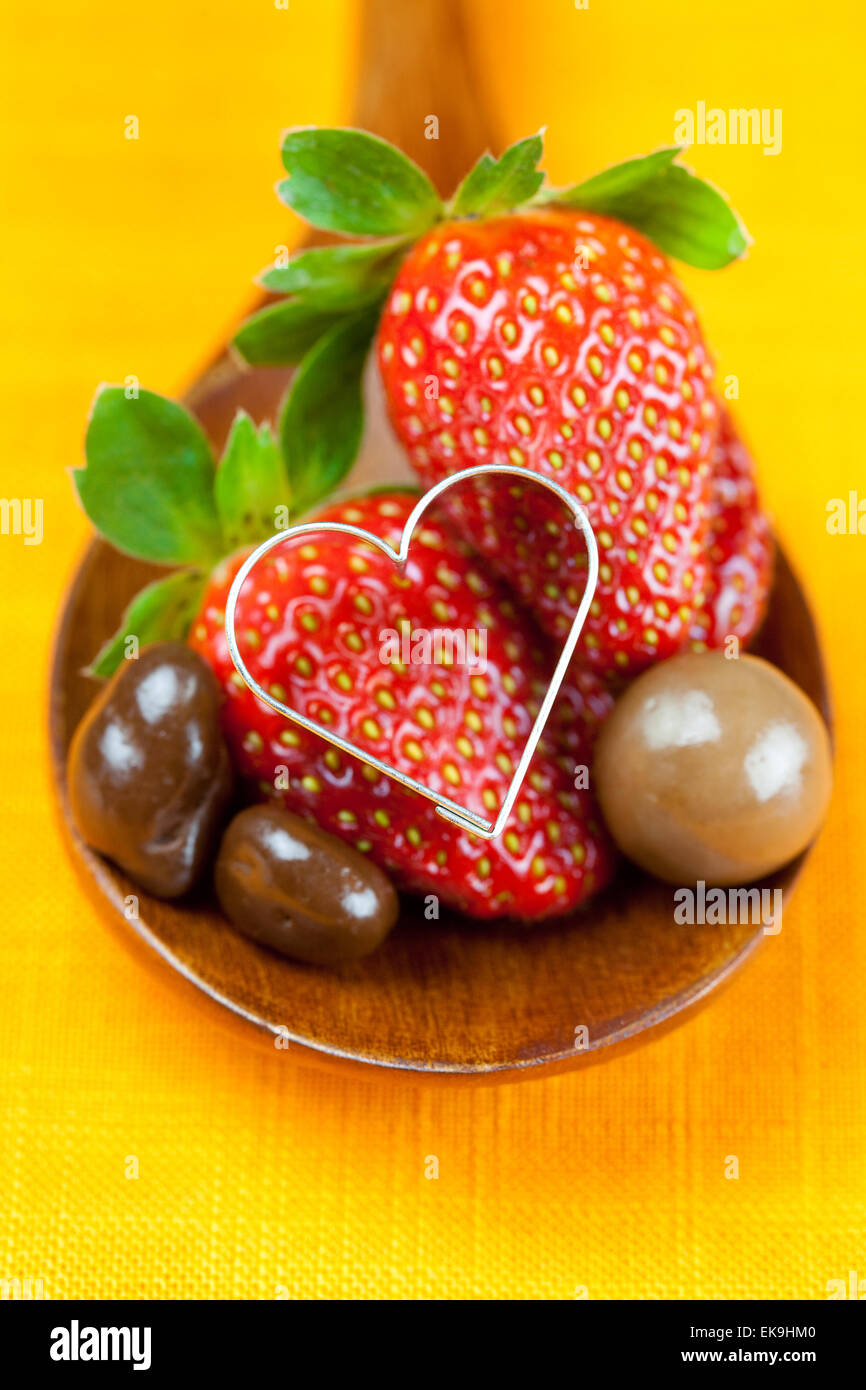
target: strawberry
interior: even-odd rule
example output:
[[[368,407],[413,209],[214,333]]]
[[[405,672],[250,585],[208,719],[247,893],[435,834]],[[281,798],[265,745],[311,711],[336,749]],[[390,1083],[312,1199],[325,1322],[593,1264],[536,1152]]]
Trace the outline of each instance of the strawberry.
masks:
[[[772,581],[774,546],[770,523],[759,503],[754,462],[736,432],[729,413],[722,409],[719,435],[712,462],[709,539],[707,546],[707,573],[702,596],[702,606],[696,609],[690,643],[698,651],[723,647],[730,637],[736,637],[741,644],[747,644],[758,629],[765,614]]]
[[[429,484],[471,464],[507,462],[554,477],[585,504],[602,552],[600,579],[580,658],[600,671],[629,675],[688,642],[697,598],[705,590],[711,459],[718,427],[711,363],[692,309],[662,252],[707,267],[725,265],[745,249],[745,237],[724,198],[676,162],[679,150],[669,149],[620,165],[568,190],[542,187],[540,135],[516,143],[497,160],[484,155],[444,208],[422,172],[386,143],[358,131],[295,130],[285,136],[282,153],[288,176],[278,188],[287,205],[325,231],[381,239],[309,251],[264,273],[264,285],[289,296],[242,325],[235,344],[250,363],[303,362],[283,413],[281,441],[291,475],[316,439],[331,471],[349,468],[360,433],[356,391],[349,386],[374,335],[391,423],[423,480]],[[521,595],[551,635],[563,635],[572,619],[585,563],[550,494],[493,479],[448,504],[462,531]]]
[[[289,545],[264,558],[241,590],[235,622],[241,654],[260,683],[294,708],[469,809],[492,819],[504,796],[547,682],[551,664],[515,603],[440,523],[424,519],[402,573],[371,545],[328,533]],[[209,581],[188,640],[213,666],[226,693],[223,728],[236,766],[267,797],[275,797],[368,853],[405,889],[432,894],[476,917],[543,918],[575,907],[607,880],[612,858],[587,794],[573,786],[573,764],[611,704],[600,688],[569,692],[559,718],[568,718],[570,758],[557,758],[551,737],[534,759],[509,827],[499,839],[484,841],[441,819],[432,803],[298,727],[257,700],[232,666],[223,625],[227,592],[246,551],[221,564]],[[486,632],[486,661],[483,672],[456,665],[407,664],[383,647],[383,632]],[[328,507],[316,519],[358,525],[397,545],[416,496],[386,492]]]
[[[589,768],[595,742],[602,725],[613,708],[614,700],[613,690],[620,688],[621,682],[605,682],[594,671],[575,662],[560,690],[551,715],[551,728],[558,752],[568,756],[575,772],[581,767]]]
[[[636,671],[656,658],[671,655],[687,640],[693,617],[692,601],[706,579],[703,557],[709,503],[709,466],[718,416],[708,385],[712,372],[693,312],[662,256],[646,239],[611,219],[563,211],[538,211],[486,221],[444,224],[420,240],[402,264],[377,331],[379,362],[393,425],[422,479],[429,485],[459,468],[485,462],[510,462],[555,478],[584,502],[600,548],[600,581],[583,639],[582,658],[604,670]],[[455,497],[451,510],[462,530],[513,584],[550,634],[566,634],[572,620],[586,560],[551,495],[496,480]],[[431,377],[438,383],[438,394],[424,389]]]

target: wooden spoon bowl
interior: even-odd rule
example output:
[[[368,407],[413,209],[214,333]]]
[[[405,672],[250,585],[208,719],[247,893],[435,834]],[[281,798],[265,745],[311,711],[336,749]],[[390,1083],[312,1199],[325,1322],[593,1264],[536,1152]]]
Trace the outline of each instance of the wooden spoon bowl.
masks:
[[[113,630],[131,596],[158,571],[118,553],[99,540],[90,545],[67,596],[56,642],[51,682],[51,749],[62,822],[83,875],[125,937],[167,963],[184,980],[273,1045],[275,1038],[309,1060],[341,1059],[418,1074],[511,1078],[585,1063],[683,1014],[729,977],[761,939],[761,928],[745,924],[695,929],[674,924],[672,890],[623,866],[614,886],[570,919],[532,928],[479,925],[456,915],[426,923],[415,906],[376,955],[333,973],[285,960],[234,931],[207,892],[181,904],[159,902],[83,844],[72,823],[64,778],[71,735],[99,686],[80,672]],[[357,123],[397,140],[449,190],[488,141],[462,54],[457,7],[442,0],[418,0],[409,8],[373,1],[367,8],[367,53]],[[798,683],[829,721],[829,699],[816,632],[802,589],[780,552],[770,610],[757,649]],[[273,417],[289,375],[277,370],[243,371],[224,354],[186,398],[219,448],[238,405],[258,419]],[[404,464],[375,408],[355,482],[406,476]],[[803,862],[803,856],[764,883],[789,893]],[[439,114],[441,138],[425,147],[422,133],[427,112]]]
[[[572,917],[537,927],[485,926],[454,915],[426,923],[414,906],[378,953],[333,973],[286,960],[235,932],[207,893],[183,903],[164,903],[141,892],[125,875],[86,846],[72,825],[65,785],[66,752],[75,727],[98,687],[80,671],[116,625],[125,603],[155,571],[97,541],[90,546],[68,595],[56,644],[51,689],[51,747],[62,817],[76,860],[123,931],[145,943],[199,990],[270,1037],[289,1037],[293,1051],[433,1074],[525,1074],[541,1067],[575,1065],[681,1014],[730,976],[761,939],[761,928],[746,924],[697,928],[674,923],[672,890],[623,865],[613,887]],[[796,680],[829,721],[829,700],[815,629],[803,593],[781,553],[769,613],[756,650]],[[763,883],[789,894],[805,855]],[[574,1046],[581,1026],[587,1029],[586,1050]],[[127,915],[130,894],[138,898],[138,917]]]

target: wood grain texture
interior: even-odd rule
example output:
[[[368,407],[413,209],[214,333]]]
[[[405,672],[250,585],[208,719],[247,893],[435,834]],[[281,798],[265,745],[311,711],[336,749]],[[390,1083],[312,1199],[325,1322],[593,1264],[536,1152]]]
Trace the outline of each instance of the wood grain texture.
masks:
[[[337,1059],[439,1077],[514,1078],[586,1063],[681,1015],[727,978],[762,939],[760,930],[746,925],[697,929],[674,924],[672,890],[624,866],[614,886],[571,919],[532,928],[483,926],[455,916],[426,923],[417,900],[406,900],[399,927],[378,954],[333,973],[287,961],[239,935],[225,921],[206,890],[182,906],[162,903],[140,892],[124,875],[83,845],[70,820],[64,773],[68,741],[98,686],[81,673],[137,589],[158,572],[96,541],[90,546],[68,594],[56,642],[51,689],[51,754],[61,816],[75,858],[88,884],[128,940],[170,965],[179,977],[272,1042],[277,1030],[286,1029],[295,1052],[309,1059]],[[376,0],[367,10],[363,89],[358,98],[357,123],[399,141],[447,191],[489,141],[463,54],[457,5],[430,0],[399,7]],[[780,554],[769,616],[756,649],[793,678],[829,718],[829,700],[817,636],[803,593],[784,556]],[[241,404],[257,419],[273,418],[290,375],[278,370],[245,371],[223,352],[187,398],[218,447]],[[407,473],[374,395],[363,456],[353,481],[392,480]],[[765,884],[789,892],[801,867],[802,857]],[[423,141],[424,118],[433,113],[440,118],[440,141]],[[139,919],[127,920],[123,902],[131,893],[139,897]],[[588,1028],[589,1051],[575,1051],[575,1028]]]

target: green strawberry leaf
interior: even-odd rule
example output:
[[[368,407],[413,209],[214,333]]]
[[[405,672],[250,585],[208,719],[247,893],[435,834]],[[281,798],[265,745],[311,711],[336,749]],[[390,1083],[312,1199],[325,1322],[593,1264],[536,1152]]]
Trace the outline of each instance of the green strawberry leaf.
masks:
[[[250,544],[257,544],[275,531],[275,509],[289,504],[289,486],[282,455],[270,425],[266,423],[257,428],[251,417],[241,410],[235,417],[214,482],[214,495],[228,551]]]
[[[73,480],[85,512],[103,536],[118,549],[136,557],[164,564],[213,563],[222,553],[223,541],[213,496],[214,467],[210,447],[200,426],[184,408],[161,396],[142,389],[136,397],[128,397],[120,386],[100,389],[94,401],[85,441],[86,467],[73,470]]]
[[[336,303],[324,304],[300,298],[292,298],[264,308],[242,323],[233,340],[233,345],[245,362],[253,366],[293,365],[301,361],[307,352],[341,315],[341,307]]]
[[[291,259],[286,266],[272,266],[265,269],[258,278],[261,285],[271,292],[298,295],[321,304],[326,300],[340,306],[353,305],[362,297],[387,285],[393,277],[398,261],[409,244],[405,238],[391,238],[386,240],[357,244],[349,243],[306,250]]]
[[[85,674],[103,678],[110,677],[128,654],[127,643],[130,638],[136,638],[139,649],[158,641],[184,640],[197,607],[206,581],[206,575],[200,570],[187,569],[178,571],[143,588],[133,599],[125,611],[119,629],[102,647]]]
[[[536,168],[543,151],[543,139],[540,133],[515,143],[497,160],[487,153],[482,156],[457,189],[451,209],[453,216],[482,215],[488,216],[511,210],[533,198],[544,180],[544,173]]]
[[[310,128],[290,129],[283,138],[282,159],[289,176],[278,184],[277,191],[282,201],[314,227],[333,232],[364,236],[421,235],[441,214],[441,202],[425,173],[393,145],[362,130]]]
[[[672,147],[619,164],[570,189],[555,191],[543,201],[611,216],[636,228],[672,257],[701,269],[720,269],[744,254],[748,244],[748,236],[730,205],[719,191],[684,166],[674,162],[681,149]]]
[[[367,352],[377,325],[380,308],[378,304],[338,323],[310,351],[295,375],[280,418],[280,438],[291,490],[293,515],[303,515],[331,492],[349,471],[359,448],[363,425],[362,374]]]
[[[680,146],[661,148],[647,156],[638,156],[610,167],[576,185],[564,190],[554,190],[552,196],[557,203],[585,208],[588,200],[592,210],[600,210],[593,205],[595,201],[601,202],[623,196],[640,190],[666,170],[682,151]]]

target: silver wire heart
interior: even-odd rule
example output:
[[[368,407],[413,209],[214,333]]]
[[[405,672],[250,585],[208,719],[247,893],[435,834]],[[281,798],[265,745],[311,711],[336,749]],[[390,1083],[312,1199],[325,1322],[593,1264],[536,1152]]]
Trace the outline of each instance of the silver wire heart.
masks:
[[[398,552],[375,534],[347,523],[304,523],[276,532],[249,555],[236,575],[228,595],[225,617],[225,631],[231,659],[243,680],[259,700],[293,722],[433,802],[440,816],[485,840],[499,837],[511,812],[578,641],[595,592],[598,576],[598,552],[594,533],[584,508],[562,485],[545,476],[517,466],[492,464],[476,466],[453,474],[432,487],[419,500],[405,524]],[[242,585],[259,560],[273,548],[296,536],[328,532],[342,533],[367,542],[389,557],[399,569],[405,565],[413,532],[424,512],[445,490],[467,480],[491,474],[508,474],[544,486],[558,497],[571,512],[584,539],[588,557],[587,583],[572,625],[500,810],[494,822],[479,816],[399,770],[286,705],[261,686],[248,669],[239,652],[235,629],[235,611]]]

